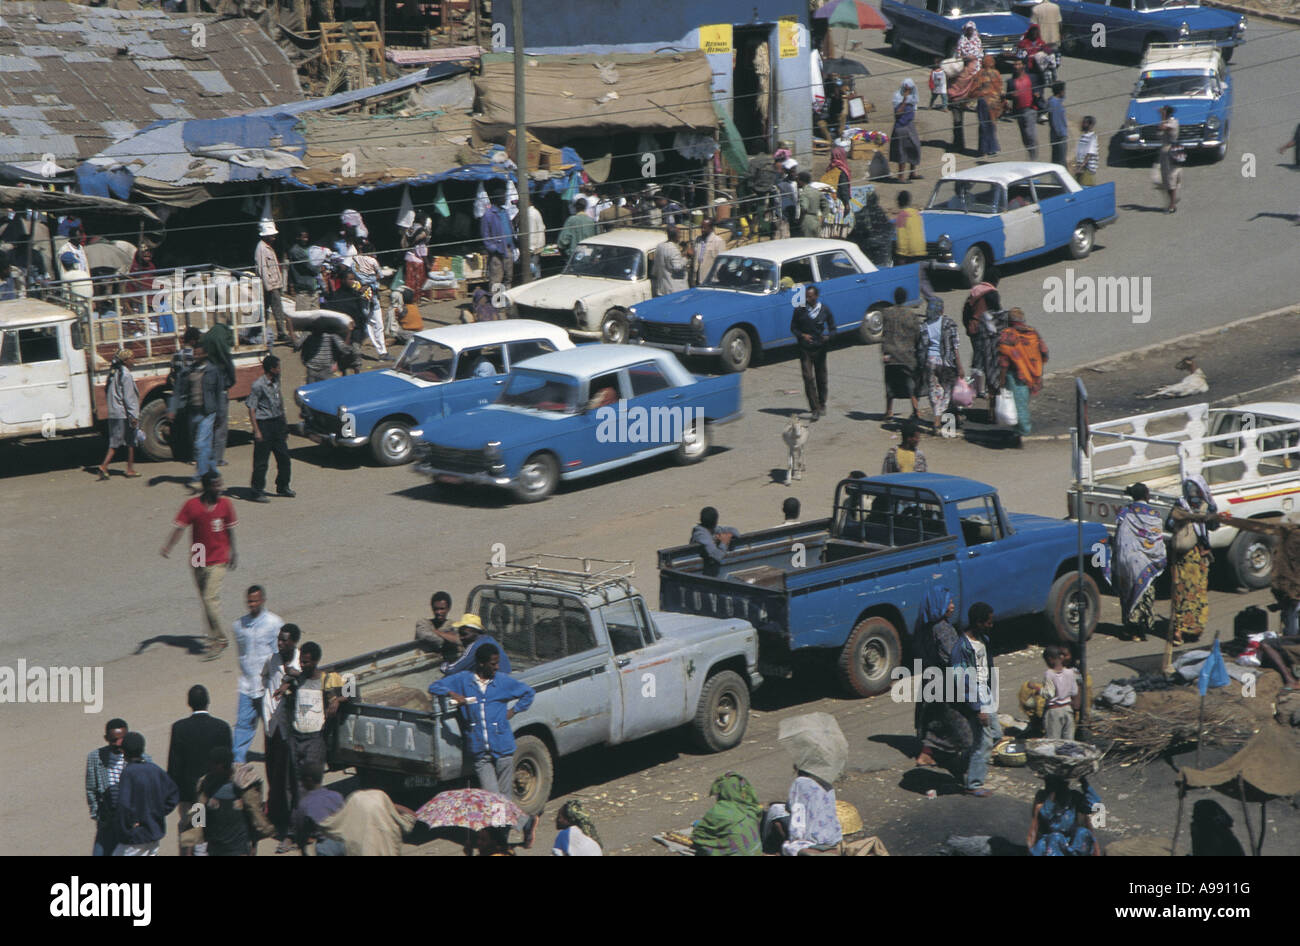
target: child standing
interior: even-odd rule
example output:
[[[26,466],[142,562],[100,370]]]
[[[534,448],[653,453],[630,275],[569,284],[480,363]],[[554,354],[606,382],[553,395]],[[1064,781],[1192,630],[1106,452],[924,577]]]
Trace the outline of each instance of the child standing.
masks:
[[[943,110],[947,108],[947,76],[942,67],[942,59],[934,58],[932,65],[932,69],[929,76],[929,84],[931,96],[929,108]]]
[[[1090,115],[1083,118],[1081,126],[1081,133],[1076,145],[1075,168],[1076,179],[1083,186],[1095,186],[1095,173],[1099,164],[1099,151],[1098,138],[1095,129],[1096,119]]]
[[[1044,649],[1043,657],[1048,668],[1044,674],[1043,692],[1047,700],[1044,716],[1045,738],[1073,740],[1075,732],[1074,711],[1079,701],[1079,689],[1076,674],[1072,669],[1066,667],[1061,648],[1055,645],[1050,645]]]

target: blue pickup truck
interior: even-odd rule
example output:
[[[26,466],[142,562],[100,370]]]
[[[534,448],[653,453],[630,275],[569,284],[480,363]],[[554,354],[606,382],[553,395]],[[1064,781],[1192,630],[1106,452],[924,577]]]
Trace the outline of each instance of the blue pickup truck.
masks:
[[[1198,0],[1057,0],[1061,13],[1062,44],[1066,52],[1075,55],[1082,51],[1095,48],[1143,56],[1153,44],[1183,42],[1212,42],[1221,50],[1224,61],[1230,60],[1236,47],[1244,43],[1247,24],[1245,16],[1226,10],[1203,6]]]
[[[511,721],[516,744],[513,798],[526,811],[537,814],[550,796],[556,759],[589,747],[614,745],[686,725],[699,748],[717,753],[739,745],[747,728],[751,691],[761,684],[755,628],[739,618],[718,619],[652,612],[631,583],[631,563],[540,555],[525,561],[488,567],[489,582],[472,589],[467,606],[509,657],[513,676],[536,689],[536,701]],[[456,708],[428,694],[428,684],[440,678],[441,654],[425,641],[415,640],[341,661],[324,669],[341,673],[349,683],[328,752],[331,768],[356,767],[362,782],[392,789],[435,788],[469,775]]]
[[[880,310],[891,305],[896,287],[904,288],[910,301],[920,296],[919,268],[914,264],[878,270],[853,242],[818,238],[789,238],[736,248],[721,254],[700,286],[637,304],[629,310],[630,341],[683,354],[718,357],[726,372],[744,372],[757,352],[795,344],[789,326],[803,287],[815,284],[835,319],[837,334],[853,336],[866,343],[878,342],[884,325]],[[795,288],[779,288],[788,278]]]
[[[937,474],[898,474],[845,480],[838,484],[831,518],[744,535],[732,543],[716,578],[704,575],[701,548],[688,545],[659,551],[661,610],[746,619],[758,629],[763,673],[786,674],[799,656],[833,656],[842,685],[851,695],[868,696],[888,690],[892,670],[903,663],[921,604],[931,586],[947,586],[955,595],[961,624],[970,605],[979,600],[992,605],[997,620],[1045,612],[1059,640],[1077,640],[1080,622],[1089,636],[1096,626],[1100,601],[1096,580],[1085,574],[1080,594],[1076,571],[1077,532],[1075,522],[1004,511],[995,487],[964,478]],[[1084,549],[1106,540],[1106,526],[1088,522],[1084,528]]]
[[[1073,259],[1086,258],[1093,249],[1096,231],[1117,219],[1114,181],[1083,188],[1063,166],[1039,162],[1001,162],[959,171],[937,182],[922,217],[930,268],[958,272],[972,287],[982,280],[989,264],[1015,263],[1066,248]]]
[[[671,354],[625,345],[593,344],[537,357],[510,374],[496,403],[441,420],[431,432],[413,431],[412,436],[429,441],[417,447],[422,458],[416,469],[442,484],[469,483],[509,488],[521,502],[535,502],[548,498],[562,480],[574,480],[670,452],[683,465],[698,462],[707,456],[712,428],[740,418],[740,384],[736,376],[711,377],[691,375]]]

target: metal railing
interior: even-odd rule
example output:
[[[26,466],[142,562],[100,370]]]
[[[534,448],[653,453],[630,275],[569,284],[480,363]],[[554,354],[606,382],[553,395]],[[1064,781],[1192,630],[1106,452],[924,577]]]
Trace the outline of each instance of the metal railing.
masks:
[[[510,561],[500,564],[488,563],[484,572],[489,580],[512,582],[535,586],[563,585],[576,588],[583,592],[598,591],[615,585],[631,591],[630,581],[634,576],[634,566],[631,560],[611,560],[544,553],[539,553],[529,559]]]

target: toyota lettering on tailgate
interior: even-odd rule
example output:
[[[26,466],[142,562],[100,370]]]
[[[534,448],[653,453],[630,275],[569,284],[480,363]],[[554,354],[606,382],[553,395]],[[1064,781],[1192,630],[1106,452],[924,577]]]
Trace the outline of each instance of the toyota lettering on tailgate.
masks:
[[[417,753],[415,724],[407,722],[360,719],[354,716],[347,719],[344,724],[345,734],[345,742],[357,751],[364,751],[368,748],[396,749],[413,754]]]

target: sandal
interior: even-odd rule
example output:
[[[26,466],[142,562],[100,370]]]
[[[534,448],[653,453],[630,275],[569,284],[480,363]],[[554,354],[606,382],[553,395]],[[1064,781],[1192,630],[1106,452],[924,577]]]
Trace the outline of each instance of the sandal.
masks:
[[[228,642],[223,642],[218,645],[211,645],[204,650],[201,656],[201,660],[206,661],[212,661],[220,658],[229,646]]]
[[[99,481],[106,481],[110,479],[108,471],[101,467],[97,468],[98,478]]]
[[[124,474],[126,478],[138,478],[143,475],[137,471],[129,471]]]

